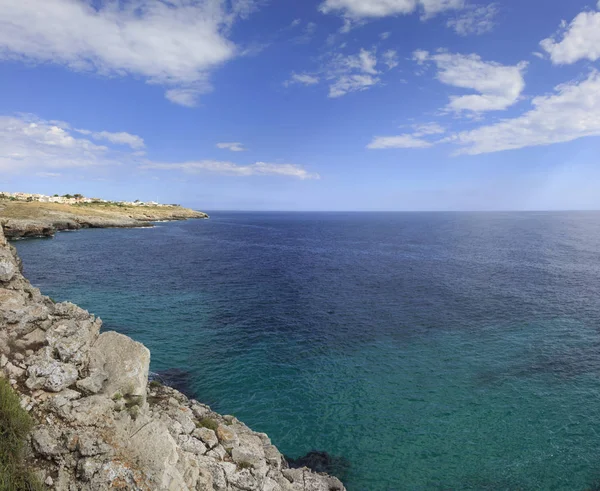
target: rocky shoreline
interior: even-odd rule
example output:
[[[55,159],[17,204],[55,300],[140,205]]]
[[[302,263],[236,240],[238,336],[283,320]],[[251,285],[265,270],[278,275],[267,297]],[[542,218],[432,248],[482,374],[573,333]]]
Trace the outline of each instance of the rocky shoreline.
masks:
[[[3,227],[5,237],[9,239],[36,237],[52,237],[59,231],[72,230],[78,230],[86,228],[125,228],[148,227],[153,226],[153,222],[208,218],[208,214],[177,206],[147,207],[96,206],[58,205],[52,204],[0,202],[0,223]]]
[[[291,468],[266,434],[254,432],[235,417],[219,415],[203,404],[167,386],[148,381],[150,354],[147,348],[128,337],[114,332],[100,332],[102,321],[75,305],[67,302],[56,304],[28,282],[21,273],[21,263],[14,248],[8,243],[0,225],[0,376],[6,377],[19,395],[23,406],[37,422],[28,443],[27,464],[48,488],[63,491],[118,489],[144,490],[253,491],[345,491],[343,484],[336,478],[304,468]]]

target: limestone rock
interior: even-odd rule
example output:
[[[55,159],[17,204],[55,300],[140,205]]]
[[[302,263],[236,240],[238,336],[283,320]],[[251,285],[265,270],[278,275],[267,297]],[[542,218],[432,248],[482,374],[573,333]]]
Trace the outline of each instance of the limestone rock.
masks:
[[[243,434],[239,436],[239,445],[233,448],[231,454],[233,461],[238,464],[244,464],[255,465],[265,460],[265,455],[261,440],[257,436]]]
[[[141,404],[145,403],[150,359],[150,352],[146,347],[126,336],[115,332],[105,332],[98,337],[89,354],[89,368],[91,372],[102,371],[109,375],[105,383],[102,392],[110,397],[120,394],[127,398],[138,398]]]
[[[201,427],[194,430],[192,434],[195,437],[199,439],[205,443],[209,449],[211,449],[218,445],[219,441],[214,431],[210,429]]]
[[[45,457],[51,457],[63,454],[68,452],[68,450],[61,441],[61,433],[54,428],[43,426],[33,431],[32,438],[33,447],[37,453]]]
[[[30,389],[35,389],[44,388],[53,392],[58,392],[74,384],[78,377],[78,372],[75,366],[53,360],[46,359],[30,366],[27,371],[29,377],[26,382],[26,386]]]
[[[14,261],[12,256],[4,255],[0,255],[0,282],[8,282],[13,279],[18,270],[18,268]]]
[[[222,446],[227,450],[231,449],[239,444],[239,438],[236,432],[229,426],[220,424],[218,427],[216,433],[219,440]]]
[[[101,391],[102,388],[105,381],[108,377],[107,373],[101,370],[97,371],[94,371],[91,375],[84,379],[78,380],[76,383],[77,388],[88,394],[95,394]]]

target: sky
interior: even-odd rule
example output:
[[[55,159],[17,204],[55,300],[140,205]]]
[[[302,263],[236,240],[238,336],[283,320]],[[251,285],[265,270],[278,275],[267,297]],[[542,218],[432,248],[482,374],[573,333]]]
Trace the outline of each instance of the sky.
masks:
[[[90,197],[179,203],[203,210],[288,210],[375,211],[600,209],[600,1],[557,0],[307,0],[0,0],[0,190],[53,194],[80,193]]]

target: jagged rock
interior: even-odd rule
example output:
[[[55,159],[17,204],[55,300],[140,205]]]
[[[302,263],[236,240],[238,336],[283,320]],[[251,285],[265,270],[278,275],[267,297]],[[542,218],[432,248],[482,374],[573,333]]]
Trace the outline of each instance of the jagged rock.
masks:
[[[257,481],[247,468],[243,470],[227,475],[227,479],[230,484],[236,488],[241,490],[248,491],[255,491],[259,489]]]
[[[73,423],[83,426],[90,426],[105,427],[113,424],[113,419],[112,410],[114,406],[113,401],[101,395],[94,395],[84,398],[69,402],[61,407],[59,413],[62,418]]]
[[[195,437],[199,439],[205,443],[209,449],[211,449],[218,445],[219,441],[214,431],[210,429],[201,427],[194,430],[192,434]]]
[[[32,432],[32,440],[35,451],[39,454],[45,457],[51,457],[63,454],[69,451],[61,441],[62,434],[56,429],[51,427],[44,426],[37,429]]]
[[[76,386],[81,390],[86,393],[91,394],[96,394],[102,389],[104,382],[108,379],[108,374],[100,369],[99,371],[95,371],[89,376],[76,382]]]
[[[53,392],[58,392],[74,384],[78,377],[78,372],[75,366],[53,360],[42,360],[38,363],[30,365],[27,371],[29,377],[26,382],[26,386],[30,389],[35,389],[44,388]]]
[[[81,363],[92,345],[98,336],[101,325],[99,320],[92,322],[88,319],[82,320],[76,320],[64,319],[52,326],[45,334],[47,342],[57,353],[60,360],[77,364]]]
[[[238,464],[248,464],[253,465],[265,460],[265,455],[261,439],[258,436],[243,434],[239,436],[239,445],[232,449],[231,454],[233,461]]]
[[[16,366],[12,363],[11,362],[7,362],[4,367],[4,370],[8,378],[13,379],[17,379],[24,375],[25,374],[25,370],[21,368]]]
[[[185,451],[192,453],[196,455],[204,455],[207,451],[206,447],[200,440],[193,437],[189,435],[180,435],[178,439],[179,446]]]
[[[18,268],[14,260],[11,255],[5,254],[4,256],[0,255],[0,282],[8,282],[13,279],[18,270]]]
[[[120,394],[124,397],[139,398],[142,405],[145,401],[150,359],[150,352],[146,347],[126,336],[115,332],[105,332],[98,337],[89,354],[89,371],[103,371],[109,375],[102,392],[110,397]]]
[[[227,450],[231,449],[239,444],[239,438],[236,432],[229,426],[228,426],[222,424],[218,426],[216,433],[219,440],[222,446]]]
[[[111,447],[104,442],[101,437],[90,431],[85,431],[77,435],[77,449],[82,456],[87,457],[94,456],[111,452]]]

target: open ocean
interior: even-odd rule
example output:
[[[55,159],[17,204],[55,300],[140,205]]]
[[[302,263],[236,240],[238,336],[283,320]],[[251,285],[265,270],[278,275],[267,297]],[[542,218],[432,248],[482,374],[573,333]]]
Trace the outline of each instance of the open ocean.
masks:
[[[103,318],[105,329],[118,330],[144,343],[152,352],[152,370],[172,376],[197,398],[224,414],[234,414],[255,430],[266,432],[284,454],[296,458],[314,449],[340,457],[337,468],[349,491],[419,490],[600,490],[600,213],[249,213],[213,212],[210,220],[158,224],[154,229],[112,229],[59,233],[56,238],[16,241],[29,280],[57,301],[70,300]]]

